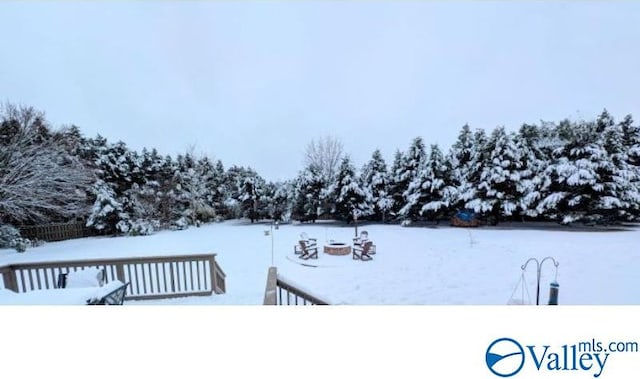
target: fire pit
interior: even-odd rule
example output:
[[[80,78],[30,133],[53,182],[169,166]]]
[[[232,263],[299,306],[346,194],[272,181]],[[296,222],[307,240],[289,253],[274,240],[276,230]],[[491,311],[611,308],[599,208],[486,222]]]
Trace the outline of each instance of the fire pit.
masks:
[[[346,244],[347,243],[335,242],[330,242],[324,245],[324,253],[332,255],[347,255],[351,253],[351,246]]]

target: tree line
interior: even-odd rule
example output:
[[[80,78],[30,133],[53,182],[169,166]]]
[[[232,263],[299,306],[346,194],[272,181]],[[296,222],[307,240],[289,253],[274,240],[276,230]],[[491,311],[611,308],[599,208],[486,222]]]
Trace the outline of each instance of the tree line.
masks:
[[[322,217],[350,222],[355,218],[377,222],[396,222],[437,221],[449,218],[459,210],[469,209],[492,223],[508,220],[553,220],[561,223],[582,222],[608,223],[637,220],[640,215],[640,129],[629,115],[617,122],[605,109],[595,120],[542,122],[538,125],[523,124],[516,133],[497,126],[490,133],[464,125],[452,147],[446,153],[436,143],[427,147],[422,137],[415,137],[406,151],[397,150],[389,166],[378,149],[374,151],[369,161],[358,169],[335,137],[310,141],[305,152],[304,166],[295,178],[281,182],[268,182],[250,167],[231,166],[226,169],[221,161],[197,154],[191,149],[175,156],[161,154],[155,149],[132,150],[123,141],[111,142],[99,135],[92,138],[84,136],[76,125],[54,129],[39,110],[6,103],[0,110],[0,224],[6,239],[10,225],[17,226],[81,220],[100,233],[140,235],[166,228],[180,229],[205,222],[235,218],[312,221]]]
[[[299,218],[313,218],[322,213],[330,213],[338,219],[349,221],[354,217],[375,221],[400,221],[407,224],[417,221],[437,221],[449,218],[461,209],[472,210],[481,218],[495,224],[501,221],[549,220],[567,224],[572,222],[609,223],[637,220],[640,215],[640,128],[634,124],[630,114],[618,123],[605,109],[595,120],[543,122],[539,125],[524,124],[515,132],[507,132],[504,127],[495,127],[489,135],[484,129],[471,130],[468,124],[462,127],[455,143],[446,153],[435,143],[427,149],[422,137],[416,137],[406,151],[396,151],[392,165],[388,167],[379,150],[374,151],[370,160],[357,172],[348,156],[343,157],[335,178],[309,164],[294,182],[295,194],[293,213]]]

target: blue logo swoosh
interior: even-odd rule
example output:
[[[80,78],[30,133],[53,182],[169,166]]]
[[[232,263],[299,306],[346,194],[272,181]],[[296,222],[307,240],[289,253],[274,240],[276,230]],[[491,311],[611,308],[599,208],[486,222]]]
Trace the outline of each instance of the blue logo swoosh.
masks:
[[[487,366],[492,367],[498,362],[503,359],[511,356],[523,354],[520,352],[516,352],[510,354],[504,355],[500,355],[491,353],[487,353],[486,358]]]
[[[500,377],[510,377],[518,373],[523,367],[525,358],[524,355],[524,350],[520,344],[516,340],[509,338],[501,338],[492,342],[487,349],[485,356],[487,366],[492,373]],[[514,356],[521,356],[519,363],[515,362],[512,363],[516,365],[510,365],[497,368],[493,368],[496,364],[506,358],[512,357]],[[491,351],[496,344],[505,345],[503,344],[511,345],[512,349],[507,349],[513,351],[513,352],[506,354],[498,354],[491,352]]]

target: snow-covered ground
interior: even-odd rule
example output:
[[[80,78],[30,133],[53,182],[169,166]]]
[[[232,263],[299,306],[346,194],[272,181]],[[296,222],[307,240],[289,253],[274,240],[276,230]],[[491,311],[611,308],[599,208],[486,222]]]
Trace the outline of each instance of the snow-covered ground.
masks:
[[[554,225],[514,225],[468,229],[445,226],[403,227],[396,225],[374,225],[360,226],[376,244],[378,252],[370,262],[354,261],[350,256],[330,256],[320,251],[318,260],[301,261],[293,253],[293,247],[302,232],[318,239],[319,246],[328,240],[351,242],[354,235],[354,227],[329,222],[314,224],[283,224],[274,233],[274,262],[282,276],[314,294],[336,304],[507,304],[516,288],[515,299],[522,299],[522,291],[517,285],[521,275],[520,266],[530,257],[541,259],[550,255],[560,262],[557,278],[560,285],[560,304],[640,304],[640,228],[632,226],[606,230],[588,228],[571,228]],[[0,265],[16,262],[85,258],[214,252],[220,265],[227,275],[227,293],[223,295],[133,302],[127,304],[262,304],[268,268],[271,264],[271,236],[264,236],[270,224],[253,224],[243,221],[229,221],[181,231],[166,231],[144,237],[90,238],[51,243],[19,253],[11,250],[0,250]],[[542,268],[541,303],[546,303],[549,290],[549,282],[554,279],[555,269],[548,260]],[[531,299],[535,303],[536,267],[531,264],[525,274]],[[312,264],[318,267],[302,266],[302,262]]]

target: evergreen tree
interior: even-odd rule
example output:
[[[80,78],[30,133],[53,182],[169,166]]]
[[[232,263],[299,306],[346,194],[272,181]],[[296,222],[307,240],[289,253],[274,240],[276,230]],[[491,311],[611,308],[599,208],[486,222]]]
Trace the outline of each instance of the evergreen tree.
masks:
[[[250,170],[251,174],[245,177],[241,194],[239,199],[241,206],[243,217],[249,218],[252,223],[260,219],[262,215],[260,207],[265,184],[263,179]]]
[[[455,190],[453,189],[449,175],[450,169],[447,165],[444,157],[438,145],[431,145],[431,150],[422,175],[421,186],[423,192],[425,196],[422,202],[422,206],[420,210],[420,215],[426,219],[438,221],[449,213],[448,194]]]
[[[194,170],[195,162],[189,154],[186,155],[178,154],[176,158],[172,181],[172,191],[173,203],[171,209],[171,218],[172,226],[178,229],[184,229],[191,225],[195,225],[196,221],[192,205],[193,198],[188,188],[193,186],[192,179],[195,175]]]
[[[575,124],[568,122],[561,122],[558,126],[558,134],[565,142],[564,146],[555,150],[553,156],[553,160],[545,171],[546,180],[542,188],[546,195],[537,206],[538,212],[563,223],[570,223],[576,221],[587,221],[596,219],[593,214],[600,196],[599,177],[597,170],[598,165],[602,164],[607,155],[601,145],[598,143],[595,123],[582,122]]]
[[[295,184],[295,191],[292,217],[297,220],[302,221],[310,221],[315,222],[322,205],[322,194],[325,184],[321,174],[315,166],[310,165],[300,172]]]
[[[394,161],[390,173],[391,181],[389,185],[389,193],[391,201],[390,214],[393,218],[397,218],[399,214],[400,210],[403,206],[404,202],[403,194],[404,190],[402,189],[403,183],[400,178],[402,173],[403,159],[404,154],[400,150],[396,150],[394,157]]]
[[[425,160],[425,148],[424,143],[421,137],[416,137],[412,142],[408,150],[401,160],[400,168],[396,174],[396,181],[397,189],[402,191],[402,205],[398,213],[399,217],[404,220],[408,220],[420,209],[410,204],[410,196],[412,196],[410,186],[418,176],[423,167]]]
[[[290,200],[289,195],[291,192],[289,188],[290,183],[286,182],[278,182],[274,183],[270,182],[266,186],[264,199],[266,203],[266,211],[265,218],[269,218],[275,221],[287,221],[290,216]]]
[[[132,168],[137,162],[133,159],[133,155],[124,142],[120,141],[112,145],[101,136],[97,136],[89,145],[85,152],[88,156],[93,158],[97,179],[94,185],[93,195],[94,203],[88,217],[87,226],[93,227],[100,232],[113,233],[121,232],[126,234],[129,230],[129,221],[136,218],[132,213],[136,207],[134,193],[130,190],[133,183]]]
[[[99,180],[93,184],[92,192],[95,198],[95,201],[88,217],[86,225],[93,228],[98,231],[107,234],[111,234],[117,231],[116,225],[121,219],[121,214],[123,210],[123,206],[118,200],[112,186],[102,180]]]
[[[372,200],[372,196],[368,189],[361,187],[356,177],[355,170],[348,156],[343,158],[337,174],[336,186],[335,189],[336,193],[335,214],[337,219],[348,222],[353,220],[354,215],[360,218],[368,216],[373,213]]]
[[[178,202],[174,185],[174,174],[177,169],[177,164],[170,155],[166,155],[161,161],[157,180],[156,203],[157,205],[156,210],[161,226],[165,227],[169,227],[174,220],[173,215],[173,210]]]
[[[514,142],[519,155],[520,177],[520,181],[516,183],[516,187],[522,216],[535,217],[539,216],[536,207],[537,203],[543,196],[541,189],[544,178],[544,173],[549,160],[542,148],[544,138],[540,129],[535,125],[524,124],[519,130],[517,134],[514,138]]]
[[[266,206],[263,199],[266,182],[253,169],[235,166],[231,166],[227,172],[226,179],[225,190],[227,198],[225,204],[233,215],[232,218],[244,217],[250,219],[253,223],[266,215]]]
[[[210,187],[209,188],[213,205],[214,211],[218,218],[222,219],[229,218],[228,212],[225,206],[225,188],[224,184],[225,178],[225,172],[224,167],[221,161],[217,159],[214,169],[213,176],[213,180],[209,182]]]
[[[371,160],[362,168],[360,183],[372,196],[372,204],[373,212],[371,216],[373,220],[385,222],[388,214],[391,210],[393,202],[389,192],[391,181],[386,164],[379,149],[376,149],[372,155]]]
[[[596,169],[598,176],[598,184],[594,187],[598,194],[595,212],[602,222],[611,222],[624,219],[633,219],[637,202],[640,197],[637,186],[636,170],[630,165],[628,153],[624,145],[624,135],[621,123],[617,125],[612,117],[605,109],[597,120],[596,129],[598,136],[598,143],[607,155],[601,159]]]
[[[457,140],[451,148],[447,160],[452,169],[451,174],[451,182],[454,190],[448,191],[445,200],[453,210],[464,208],[465,204],[475,198],[475,186],[474,179],[480,175],[476,175],[479,165],[478,161],[480,157],[476,145],[473,134],[470,129],[469,125],[465,124],[459,133]]]
[[[634,125],[631,115],[627,115],[619,124],[622,134],[622,145],[626,153],[628,169],[631,171],[630,187],[627,199],[629,202],[629,209],[630,217],[636,220],[640,218],[640,195],[637,194],[640,192],[640,126]]]
[[[512,136],[506,133],[503,127],[498,127],[493,131],[491,136],[482,149],[483,162],[481,165],[479,181],[477,183],[477,191],[474,199],[466,203],[466,207],[482,215],[491,215],[495,224],[499,222],[500,218],[512,216],[517,211],[520,200],[517,187],[521,179],[521,161],[520,154]]]

